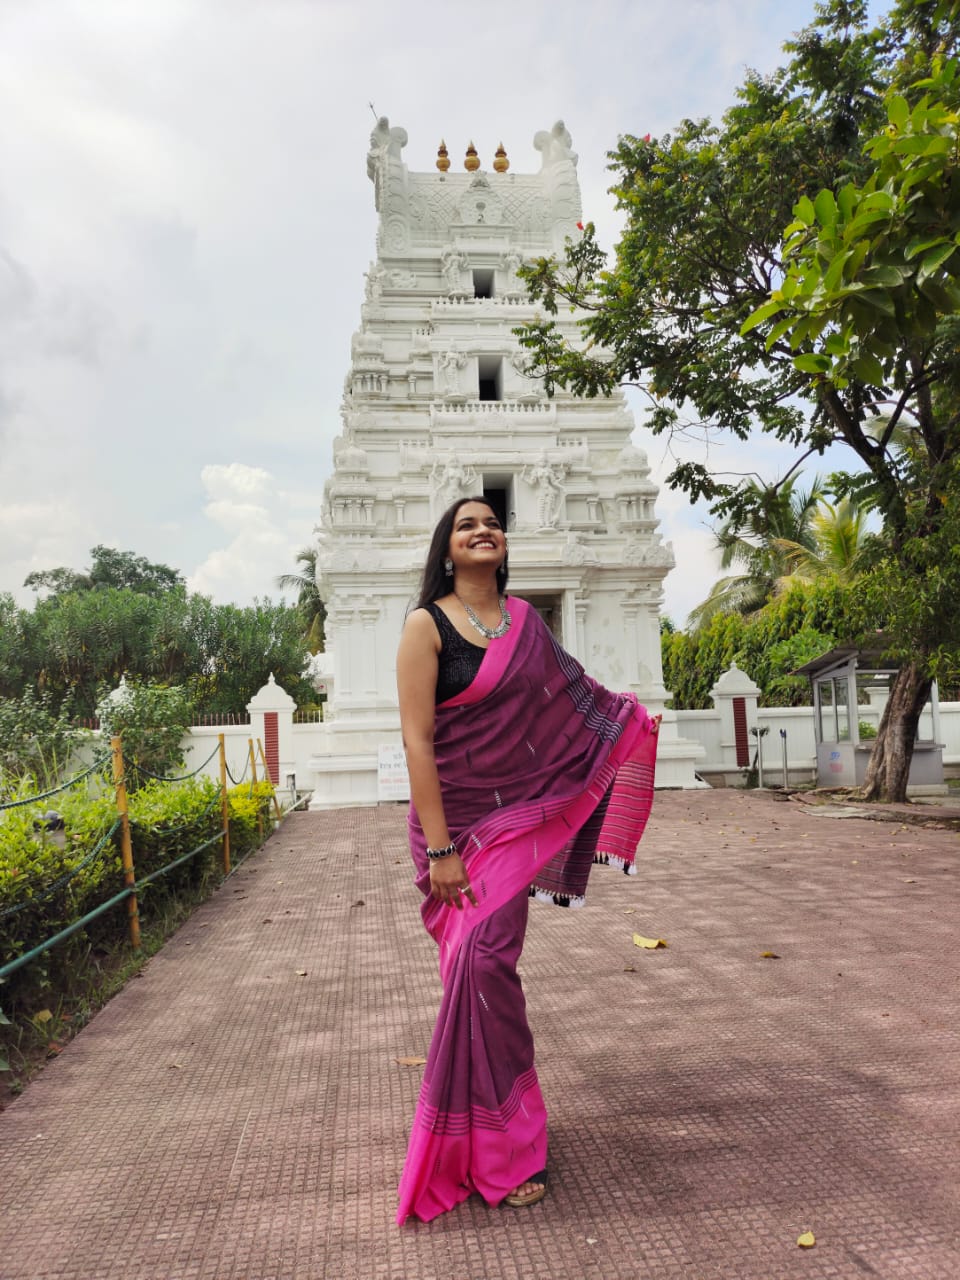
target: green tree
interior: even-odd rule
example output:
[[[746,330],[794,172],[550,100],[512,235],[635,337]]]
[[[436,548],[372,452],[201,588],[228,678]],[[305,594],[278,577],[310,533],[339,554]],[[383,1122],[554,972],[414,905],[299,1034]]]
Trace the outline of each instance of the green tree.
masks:
[[[313,655],[324,649],[326,608],[320,595],[317,570],[318,548],[308,547],[297,552],[296,561],[301,567],[298,572],[277,576],[276,585],[283,590],[295,590],[297,594],[297,606],[303,618],[307,643]]]
[[[752,318],[763,330],[774,320],[767,343],[781,335],[795,350],[794,365],[810,375],[822,416],[853,443],[866,471],[837,478],[851,492],[868,489],[884,517],[884,529],[875,546],[876,569],[865,596],[875,616],[883,620],[885,643],[903,659],[881,722],[864,786],[866,796],[903,795],[919,717],[934,678],[956,664],[960,630],[952,604],[960,588],[956,548],[960,533],[957,493],[960,461],[960,61],[937,53],[917,81],[905,83],[906,67],[886,96],[887,125],[865,144],[875,167],[864,182],[801,197],[786,233],[784,280]],[[875,397],[896,401],[879,440],[862,432],[857,416],[859,392],[865,383]],[[895,428],[907,422],[910,442],[898,452],[887,447]]]
[[[661,641],[665,683],[673,691],[672,702],[678,710],[710,707],[710,689],[734,660],[762,689],[761,706],[787,706],[809,704],[811,690],[807,679],[789,674],[802,664],[834,647],[851,626],[850,617],[859,608],[850,588],[831,577],[808,582],[793,576],[787,579],[782,592],[749,617],[734,613],[717,613],[696,632],[662,634]]]
[[[936,570],[940,584],[952,582],[940,535],[951,517],[952,427],[944,435],[930,414],[937,399],[954,404],[953,374],[959,345],[950,273],[957,180],[952,125],[954,88],[936,68],[949,66],[960,41],[959,4],[901,0],[881,24],[870,29],[865,2],[834,0],[817,6],[816,22],[787,47],[791,60],[769,78],[751,74],[719,125],[688,120],[662,140],[624,136],[611,156],[625,228],[610,268],[590,226],[559,261],[543,258],[523,271],[530,291],[549,315],[523,329],[521,338],[546,385],[599,395],[628,382],[649,396],[648,424],[655,433],[723,430],[745,440],[759,429],[797,450],[788,475],[832,444],[847,446],[853,470],[832,479],[832,492],[874,502],[885,524],[874,594],[906,660],[878,734],[868,795],[903,798],[914,731],[936,659],[956,652],[955,624],[932,597],[926,574]],[[667,482],[710,501],[715,516],[746,521],[757,496],[745,479],[714,474],[698,462],[681,462]],[[908,461],[868,429],[894,392],[894,427],[911,411],[916,426],[916,462]],[[908,212],[923,200],[930,225],[920,231]],[[907,622],[927,617],[924,644]],[[899,309],[888,293],[902,289],[913,301]],[[899,595],[884,593],[900,563]],[[871,246],[884,227],[890,236],[880,253]],[[567,306],[581,309],[580,317],[559,319]],[[935,84],[909,86],[934,71]],[[845,232],[844,249],[829,248]]]
[[[211,621],[214,632],[213,646],[207,655],[204,669],[192,679],[195,705],[204,711],[214,713],[244,710],[248,701],[273,673],[278,683],[302,706],[316,698],[315,689],[303,675],[309,656],[300,613],[297,609],[267,600],[256,601],[253,606],[211,605]]]
[[[100,585],[38,600],[32,611],[18,609],[11,597],[0,597],[0,697],[18,699],[28,688],[47,697],[52,707],[86,719],[93,716],[103,689],[115,689],[125,675],[129,681],[186,688],[195,714],[243,712],[248,701],[272,674],[301,706],[315,700],[315,691],[303,674],[310,655],[300,609],[264,600],[250,606],[218,605],[177,585],[164,591],[142,591]]]
[[[814,550],[812,526],[822,491],[818,480],[805,492],[797,488],[796,476],[779,486],[762,486],[749,481],[752,492],[750,505],[744,514],[730,516],[716,533],[716,544],[721,554],[721,569],[739,568],[742,572],[719,578],[706,599],[691,612],[687,624],[699,629],[718,612],[752,613],[761,608],[794,570],[791,557],[798,548]]]
[[[100,544],[91,549],[92,566],[84,573],[63,566],[50,570],[32,572],[23,583],[35,590],[47,589],[52,597],[59,597],[77,591],[112,589],[127,589],[139,593],[153,595],[184,586],[184,580],[178,572],[165,564],[149,562],[146,558],[129,551],[120,551]]]
[[[867,512],[847,496],[834,505],[822,498],[809,522],[809,541],[801,542],[784,538],[777,540],[777,550],[786,559],[790,574],[805,580],[831,577],[850,585],[866,570],[868,562],[868,537]]]

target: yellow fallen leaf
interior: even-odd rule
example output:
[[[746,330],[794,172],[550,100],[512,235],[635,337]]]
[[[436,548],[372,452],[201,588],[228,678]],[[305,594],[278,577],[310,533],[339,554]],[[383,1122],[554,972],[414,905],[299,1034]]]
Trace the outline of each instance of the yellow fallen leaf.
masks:
[[[636,914],[636,908],[629,908],[624,910],[623,914]]]
[[[815,1237],[813,1232],[808,1231],[799,1236],[797,1242],[798,1246],[802,1248],[813,1248],[816,1242]]]
[[[781,958],[779,954],[772,951],[765,951],[760,954],[760,958],[777,959]]]
[[[408,1056],[404,1057],[398,1057],[394,1059],[396,1064],[406,1066],[412,1066],[425,1065],[427,1060],[423,1057],[419,1056]]]
[[[635,946],[645,949],[651,949],[666,948],[668,945],[667,940],[648,938],[636,933],[633,936],[633,942]]]

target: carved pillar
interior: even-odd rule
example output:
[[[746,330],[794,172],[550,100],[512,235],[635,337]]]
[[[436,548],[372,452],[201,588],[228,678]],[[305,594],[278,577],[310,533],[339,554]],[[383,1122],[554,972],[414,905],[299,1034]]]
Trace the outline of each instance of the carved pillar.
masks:
[[[623,598],[622,611],[624,620],[625,656],[627,660],[628,685],[640,684],[639,634],[638,634],[641,605],[637,592],[630,592]]]
[[[332,638],[335,658],[335,682],[337,696],[349,696],[354,693],[353,668],[353,655],[348,639],[349,629],[353,620],[353,609],[342,602],[332,601],[328,607],[326,625]],[[343,643],[339,642],[342,635]]]
[[[586,634],[586,619],[587,611],[590,600],[589,593],[578,593],[574,598],[576,647],[574,655],[580,661],[584,663],[587,655]]]
[[[357,611],[362,627],[362,642],[361,649],[364,681],[363,690],[365,694],[376,694],[378,690],[377,671],[376,625],[381,615],[381,604],[368,599]]]

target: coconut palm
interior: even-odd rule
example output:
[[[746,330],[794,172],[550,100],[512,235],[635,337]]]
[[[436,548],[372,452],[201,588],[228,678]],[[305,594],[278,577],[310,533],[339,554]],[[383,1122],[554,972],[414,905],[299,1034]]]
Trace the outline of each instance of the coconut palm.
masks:
[[[315,654],[323,650],[324,644],[325,605],[320,596],[317,575],[318,548],[308,546],[297,553],[296,560],[302,567],[300,572],[279,575],[276,580],[277,587],[284,590],[295,590],[297,594],[297,606],[304,620],[305,636],[311,652]]]
[[[798,489],[795,477],[776,487],[751,484],[754,500],[746,520],[728,520],[716,533],[716,545],[721,553],[721,569],[739,568],[742,572],[726,575],[716,582],[707,598],[690,613],[687,627],[696,631],[705,626],[715,614],[722,612],[753,613],[760,609],[780,587],[793,570],[786,547],[816,549],[811,523],[824,494],[818,477],[807,491]]]
[[[866,539],[868,532],[866,512],[849,498],[845,498],[834,506],[822,498],[810,522],[813,546],[803,545],[784,539],[777,539],[777,549],[784,554],[794,576],[809,581],[831,576],[847,586],[863,571]]]

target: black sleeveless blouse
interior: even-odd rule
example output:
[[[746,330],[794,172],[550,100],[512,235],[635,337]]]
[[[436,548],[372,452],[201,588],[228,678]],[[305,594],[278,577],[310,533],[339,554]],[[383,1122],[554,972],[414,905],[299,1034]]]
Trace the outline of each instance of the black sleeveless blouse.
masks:
[[[483,647],[476,645],[465,639],[450,621],[441,608],[433,602],[425,606],[437,626],[441,640],[441,647],[438,657],[438,673],[435,700],[438,705],[466,689],[476,677],[486,651]]]

